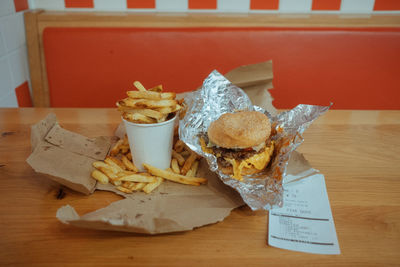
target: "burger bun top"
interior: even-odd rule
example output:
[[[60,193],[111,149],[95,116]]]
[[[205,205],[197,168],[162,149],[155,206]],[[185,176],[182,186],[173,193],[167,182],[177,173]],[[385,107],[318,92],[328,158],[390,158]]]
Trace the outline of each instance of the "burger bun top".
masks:
[[[269,137],[271,132],[271,125],[268,117],[263,113],[255,111],[240,111],[242,112],[230,113],[226,113],[222,115],[215,121],[211,123],[208,129],[208,136],[211,142],[220,147],[232,149],[242,149],[260,145],[261,143],[266,141]]]

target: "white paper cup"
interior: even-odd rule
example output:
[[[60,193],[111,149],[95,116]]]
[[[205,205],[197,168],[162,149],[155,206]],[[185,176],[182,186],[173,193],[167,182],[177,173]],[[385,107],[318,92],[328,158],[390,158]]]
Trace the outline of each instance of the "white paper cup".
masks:
[[[142,164],[146,163],[161,169],[166,169],[170,167],[171,156],[173,140],[174,127],[177,115],[171,119],[165,122],[150,124],[140,124],[127,121],[122,118],[124,122],[128,139],[129,140],[130,148],[132,154],[133,162],[137,168],[141,171],[145,170]]]

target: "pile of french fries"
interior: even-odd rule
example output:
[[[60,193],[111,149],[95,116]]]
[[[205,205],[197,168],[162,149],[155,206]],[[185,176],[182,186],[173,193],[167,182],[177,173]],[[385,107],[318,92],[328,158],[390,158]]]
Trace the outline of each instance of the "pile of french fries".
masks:
[[[169,114],[175,113],[182,109],[183,99],[179,100],[176,100],[176,94],[172,92],[162,92],[162,85],[159,85],[148,90],[138,81],[134,81],[134,86],[139,90],[135,91],[127,91],[128,97],[117,102],[116,104],[124,119],[136,123],[156,123],[163,122],[170,118]]]
[[[207,182],[208,179],[196,177],[199,161],[199,156],[188,148],[181,140],[177,140],[173,146],[171,165],[166,171],[147,164],[143,164],[147,172],[139,172],[137,168],[133,163],[128,140],[126,135],[123,139],[119,139],[110,151],[109,156],[103,161],[99,161],[93,162],[93,167],[96,168],[91,174],[94,179],[103,184],[111,183],[120,191],[126,193],[132,193],[136,191],[142,191],[146,193],[150,193],[162,183],[164,179],[183,184],[198,186]]]

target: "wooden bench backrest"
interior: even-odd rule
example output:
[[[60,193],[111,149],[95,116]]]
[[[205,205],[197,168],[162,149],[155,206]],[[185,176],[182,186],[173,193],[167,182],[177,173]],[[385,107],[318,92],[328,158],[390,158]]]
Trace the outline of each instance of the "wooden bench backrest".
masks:
[[[162,83],[167,90],[182,92],[196,89],[214,68],[223,73],[239,65],[255,63],[272,59],[274,66],[274,88],[271,92],[275,99],[274,104],[277,108],[290,108],[299,103],[320,104],[334,103],[334,108],[347,109],[400,109],[400,75],[398,64],[400,60],[400,17],[376,17],[352,19],[343,17],[314,15],[303,18],[297,18],[273,15],[252,15],[244,16],[191,14],[187,15],[70,13],[60,12],[27,12],[27,33],[34,104],[36,106],[69,107],[112,107],[117,99],[124,97],[124,91],[131,89],[133,80],[139,80],[148,87]]]

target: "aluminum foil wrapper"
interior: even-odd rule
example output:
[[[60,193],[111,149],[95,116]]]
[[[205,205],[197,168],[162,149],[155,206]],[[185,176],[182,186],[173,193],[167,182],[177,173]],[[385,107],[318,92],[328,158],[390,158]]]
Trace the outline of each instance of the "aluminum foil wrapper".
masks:
[[[330,106],[297,105],[293,110],[280,113],[276,116],[272,116],[265,110],[257,106],[253,106],[249,98],[243,90],[233,84],[218,72],[215,69],[204,81],[203,86],[199,89],[185,96],[185,102],[189,106],[185,116],[179,123],[179,133],[180,139],[186,143],[191,149],[206,159],[211,170],[216,173],[224,183],[238,191],[246,204],[253,210],[267,210],[283,206],[283,191],[282,182],[291,153],[302,143],[303,139],[302,134],[314,120],[328,110]],[[203,152],[199,140],[200,136],[207,133],[207,130],[211,122],[218,119],[224,113],[240,111],[241,110],[246,110],[263,112],[270,118],[272,127],[271,138],[275,143],[275,150],[269,166],[263,172],[253,175],[243,176],[243,180],[239,181],[221,172],[218,167],[217,159],[214,155]]]

